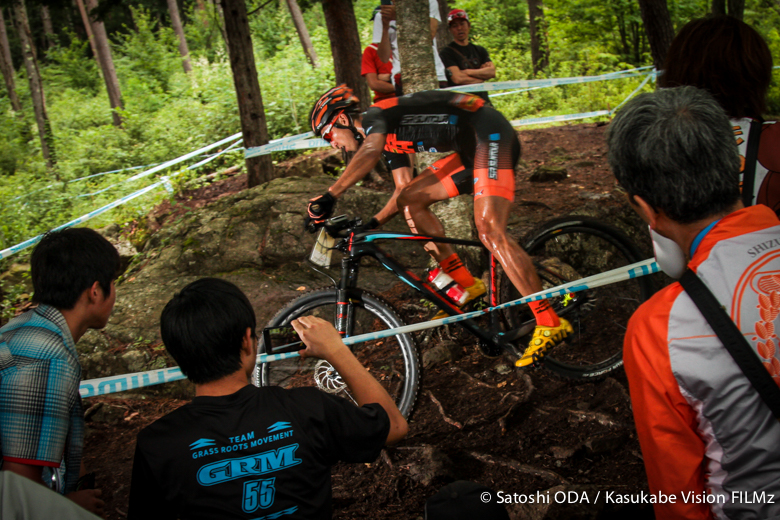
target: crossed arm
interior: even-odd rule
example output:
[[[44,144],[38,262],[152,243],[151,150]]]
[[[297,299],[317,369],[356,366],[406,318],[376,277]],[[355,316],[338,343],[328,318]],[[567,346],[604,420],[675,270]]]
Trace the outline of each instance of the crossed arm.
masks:
[[[496,73],[495,65],[491,62],[486,62],[478,69],[466,69],[462,70],[455,66],[447,67],[451,74],[452,81],[459,85],[464,85],[481,83],[495,77]]]

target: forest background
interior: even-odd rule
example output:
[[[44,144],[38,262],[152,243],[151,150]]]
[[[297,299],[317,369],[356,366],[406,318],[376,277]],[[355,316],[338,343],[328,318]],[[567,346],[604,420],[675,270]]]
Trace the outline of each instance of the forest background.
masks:
[[[74,3],[64,2],[44,13],[40,4],[29,2],[27,7],[56,155],[56,178],[42,155],[18,31],[14,29],[12,9],[4,9],[20,110],[14,110],[7,89],[0,90],[0,250],[16,244],[150,184],[152,179],[122,182],[139,170],[118,171],[77,182],[67,182],[104,172],[161,163],[241,131],[235,91],[218,6],[208,0],[179,0],[192,71],[185,73],[165,0],[135,0],[109,3],[100,6],[122,95],[121,126],[113,124],[109,96]],[[653,64],[638,4],[632,0],[545,0],[542,43],[549,53],[549,64],[535,74],[532,66],[528,9],[525,0],[450,0],[449,7],[467,9],[472,22],[471,41],[487,48],[497,69],[496,81],[594,75]],[[305,55],[284,0],[247,0],[247,11],[270,139],[309,132],[308,115],[313,99],[335,83],[334,65],[321,2],[299,1],[318,61],[315,68]],[[642,80],[635,78],[535,90],[492,98],[496,108],[510,119],[614,109]],[[766,37],[777,65],[780,54],[780,0],[746,0],[743,19]],[[122,225],[146,213],[152,204],[171,194],[160,189],[99,217],[89,225],[96,228],[114,222]],[[690,20],[711,12],[709,0],[669,0],[667,4],[675,30]],[[377,0],[353,0],[362,47],[371,42],[372,16]],[[243,162],[243,152],[238,148],[203,167],[210,171]],[[769,113],[780,114],[780,89],[777,69],[769,98]],[[202,176],[204,169],[194,169],[176,177],[177,184]],[[284,159],[285,153],[272,154],[273,161]],[[44,29],[48,15],[53,23]]]

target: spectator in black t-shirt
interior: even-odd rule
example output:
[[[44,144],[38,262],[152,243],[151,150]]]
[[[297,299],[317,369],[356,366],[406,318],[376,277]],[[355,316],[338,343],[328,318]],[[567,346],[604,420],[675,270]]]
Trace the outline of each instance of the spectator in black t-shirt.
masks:
[[[496,73],[495,68],[485,48],[469,42],[470,22],[466,11],[459,9],[453,9],[448,16],[448,26],[454,40],[440,51],[439,55],[446,69],[446,74],[449,86],[465,85],[482,83],[495,77]],[[488,101],[489,100],[486,92],[473,93]]]
[[[327,360],[338,372],[360,406],[310,387],[287,390],[279,387],[258,388],[249,383],[257,355],[256,318],[248,299],[236,286],[224,280],[205,278],[189,284],[166,305],[161,317],[161,335],[167,349],[196,388],[195,399],[142,430],[138,436],[131,483],[128,519],[300,518],[331,519],[331,466],[337,462],[369,462],[375,460],[384,445],[400,441],[406,434],[408,425],[389,395],[354,356],[330,323],[310,315],[291,322],[306,346],[300,355]]]

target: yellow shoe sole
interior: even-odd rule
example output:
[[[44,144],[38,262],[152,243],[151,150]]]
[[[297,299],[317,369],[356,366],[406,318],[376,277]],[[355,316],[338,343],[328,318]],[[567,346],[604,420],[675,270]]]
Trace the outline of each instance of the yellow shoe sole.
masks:
[[[522,357],[516,361],[515,366],[520,367],[525,367],[541,360],[546,354],[551,349],[562,342],[568,336],[574,332],[570,322],[560,317],[560,323],[558,327],[537,326],[528,347]]]

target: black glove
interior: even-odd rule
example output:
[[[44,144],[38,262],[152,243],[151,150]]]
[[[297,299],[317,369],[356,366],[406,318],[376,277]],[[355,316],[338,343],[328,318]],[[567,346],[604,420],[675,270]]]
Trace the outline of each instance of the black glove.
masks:
[[[368,230],[372,230],[378,228],[380,225],[379,220],[374,217],[372,217],[372,218],[365,227]]]
[[[323,223],[332,216],[333,210],[336,203],[336,198],[331,195],[329,191],[325,193],[326,194],[310,199],[307,209],[307,215],[305,219],[305,224],[306,228],[313,232],[317,229],[315,228]]]

